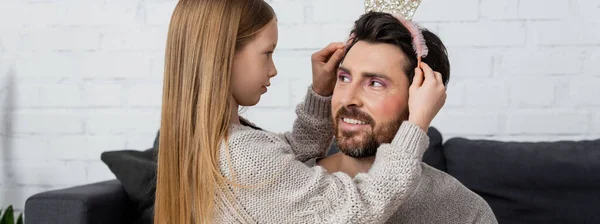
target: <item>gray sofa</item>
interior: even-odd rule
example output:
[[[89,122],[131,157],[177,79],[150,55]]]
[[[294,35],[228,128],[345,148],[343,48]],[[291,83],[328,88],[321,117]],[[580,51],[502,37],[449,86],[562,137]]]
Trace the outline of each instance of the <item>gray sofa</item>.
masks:
[[[475,140],[460,138],[453,138],[442,144],[442,135],[432,127],[428,134],[431,140],[430,146],[425,153],[423,161],[428,164],[453,176],[473,191],[483,197],[490,205],[500,223],[600,223],[600,163],[600,140],[590,141],[570,141],[530,143]],[[25,208],[25,223],[30,224],[62,224],[131,223],[136,219],[135,206],[118,180],[104,182],[41,193],[28,198]],[[329,153],[337,151],[334,144]]]
[[[25,223],[30,224],[99,224],[103,223],[110,224],[133,223],[134,217],[132,216],[133,206],[129,199],[127,194],[118,180],[107,181],[58,190],[39,193],[29,198],[26,203],[25,208]]]

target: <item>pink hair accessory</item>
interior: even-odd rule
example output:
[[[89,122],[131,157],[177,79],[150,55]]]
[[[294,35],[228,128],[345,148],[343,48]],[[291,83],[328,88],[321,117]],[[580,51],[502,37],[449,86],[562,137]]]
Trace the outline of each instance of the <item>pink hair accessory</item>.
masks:
[[[426,42],[422,34],[420,27],[416,24],[403,18],[404,17],[396,15],[393,17],[396,17],[409,31],[412,37],[412,45],[418,60],[418,67],[420,67],[421,61],[421,59],[427,56],[428,54],[428,48],[426,44]]]
[[[413,16],[420,4],[422,0],[364,0],[365,8],[365,12],[371,12],[369,11],[388,13],[395,17],[408,29],[411,34],[412,38],[412,44],[419,63],[418,66],[420,66],[421,59],[427,56],[428,50],[425,40],[423,37],[421,30],[415,23],[411,22]]]

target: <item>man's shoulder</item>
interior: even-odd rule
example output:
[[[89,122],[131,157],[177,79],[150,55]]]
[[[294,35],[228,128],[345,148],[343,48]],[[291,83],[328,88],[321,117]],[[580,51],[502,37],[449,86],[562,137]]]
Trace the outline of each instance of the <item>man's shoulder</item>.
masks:
[[[472,207],[474,210],[482,207],[489,207],[486,201],[480,196],[468,188],[454,177],[444,172],[432,167],[425,163],[421,163],[422,169],[422,176],[424,183],[428,186],[422,186],[424,191],[419,191],[422,193],[428,193],[429,191],[428,197],[437,197],[437,199],[443,199],[446,203],[450,203],[460,207]]]
[[[462,184],[457,179],[442,171],[436,169],[422,162],[422,176],[417,188],[411,197],[400,208],[391,218],[389,223],[421,223],[425,221],[429,223],[472,223],[476,222],[485,223],[495,223],[495,220],[489,220],[488,216],[493,216],[491,209],[485,200]]]

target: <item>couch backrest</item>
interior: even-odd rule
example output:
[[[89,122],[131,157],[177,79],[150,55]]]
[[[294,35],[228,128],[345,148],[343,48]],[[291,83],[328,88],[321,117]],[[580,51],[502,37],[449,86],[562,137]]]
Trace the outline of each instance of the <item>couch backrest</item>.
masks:
[[[447,141],[443,147],[446,164],[446,172],[456,178],[466,186],[481,196],[489,203],[498,219],[499,223],[600,223],[600,140],[592,141],[568,141],[531,143],[476,140],[470,140],[462,138],[455,138]]]

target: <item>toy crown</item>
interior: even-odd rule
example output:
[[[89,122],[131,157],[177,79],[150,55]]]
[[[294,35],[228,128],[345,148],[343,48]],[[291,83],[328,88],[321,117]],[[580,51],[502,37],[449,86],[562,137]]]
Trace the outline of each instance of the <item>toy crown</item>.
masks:
[[[405,19],[411,21],[414,14],[421,2],[421,0],[365,0],[365,11],[367,12],[371,11],[389,13],[397,16],[401,16]]]

